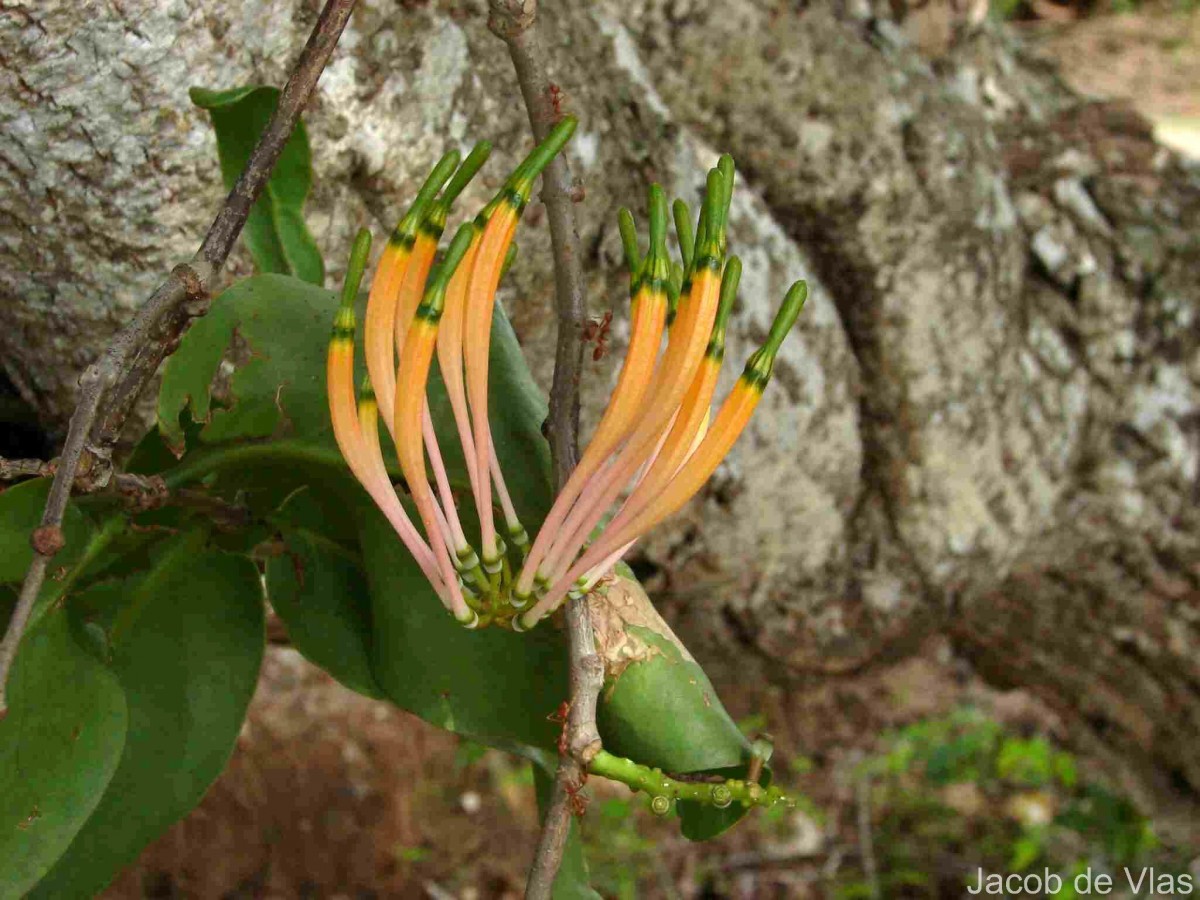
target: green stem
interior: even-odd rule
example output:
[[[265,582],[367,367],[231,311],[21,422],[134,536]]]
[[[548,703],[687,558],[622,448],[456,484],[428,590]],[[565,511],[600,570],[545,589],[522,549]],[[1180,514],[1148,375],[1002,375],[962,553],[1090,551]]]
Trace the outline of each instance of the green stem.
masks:
[[[651,798],[651,808],[657,815],[666,815],[676,800],[689,800],[724,808],[736,802],[747,808],[754,806],[772,807],[781,804],[792,807],[796,802],[776,786],[765,788],[759,784],[740,779],[729,779],[715,783],[681,781],[664,774],[660,769],[649,767],[601,750],[589,765],[589,773],[602,776],[625,784],[635,791],[645,791]]]
[[[117,513],[104,520],[98,531],[93,534],[80,557],[71,567],[62,582],[58,592],[59,598],[67,598],[75,584],[89,566],[117,536],[125,530],[127,521],[124,515]]]

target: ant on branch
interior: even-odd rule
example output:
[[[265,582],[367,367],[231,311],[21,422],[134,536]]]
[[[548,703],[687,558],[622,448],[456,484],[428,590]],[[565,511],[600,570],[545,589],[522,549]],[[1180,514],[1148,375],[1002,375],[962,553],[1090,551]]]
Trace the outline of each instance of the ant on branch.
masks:
[[[549,721],[563,724],[557,743],[557,747],[560,757],[565,757],[569,755],[568,735],[568,726],[570,706],[570,701],[563,701],[556,711],[546,717]],[[571,806],[572,814],[576,817],[582,817],[586,811],[586,807],[588,799],[582,792],[587,780],[588,774],[584,769],[578,785],[566,785],[565,789]]]
[[[604,358],[608,351],[609,332],[613,317],[612,310],[604,312],[603,317],[590,317],[583,330],[582,339],[584,343],[592,343],[596,345],[592,355],[593,361],[597,362]]]
[[[558,84],[550,83],[548,91],[549,99],[553,112],[555,121],[561,119],[562,115],[562,102],[566,94]]]

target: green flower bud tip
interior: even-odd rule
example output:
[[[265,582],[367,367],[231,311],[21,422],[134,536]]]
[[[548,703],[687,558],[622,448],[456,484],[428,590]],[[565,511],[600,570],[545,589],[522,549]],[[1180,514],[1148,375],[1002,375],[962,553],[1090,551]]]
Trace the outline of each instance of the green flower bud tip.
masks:
[[[650,810],[657,816],[661,817],[665,816],[670,812],[671,806],[671,802],[669,797],[662,795],[655,795],[650,802]]]
[[[742,377],[762,388],[769,381],[775,359],[785,337],[795,323],[807,297],[807,286],[805,281],[797,281],[789,290],[776,316],[764,345],[751,355],[744,369]]]
[[[650,254],[666,257],[667,206],[665,196],[660,185],[652,183],[648,193]]]
[[[793,284],[787,293],[771,327],[767,340],[764,347],[772,356],[777,352],[787,334],[794,325],[807,299],[808,291],[806,282],[802,280]]]
[[[618,227],[627,266],[630,272],[631,281],[637,281],[641,264],[635,221],[630,210],[623,207],[618,210]]]
[[[691,213],[686,203],[681,199],[675,199],[672,208],[677,240],[684,269],[690,267],[694,250],[695,236],[691,222]]]
[[[714,785],[711,790],[711,800],[714,806],[718,808],[727,808],[733,803],[733,796],[732,791],[725,785],[721,784],[719,785]]]
[[[411,206],[396,227],[391,237],[392,241],[403,241],[406,237],[411,239],[426,216],[429,206],[443,186],[455,171],[460,159],[460,153],[452,150],[443,155],[423,184]]]
[[[576,117],[567,115],[563,117],[554,127],[542,142],[533,150],[512,175],[507,186],[519,192],[522,196],[527,198],[532,188],[533,181],[561,150],[572,135],[578,123]]]
[[[723,223],[727,222],[735,179],[735,170],[733,158],[728,154],[721,154],[718,163],[718,169],[722,174],[725,189],[721,204],[722,210],[721,218]]]
[[[340,306],[348,308],[352,307],[357,296],[363,279],[371,248],[372,240],[370,231],[365,228],[360,228],[355,238],[348,263],[346,277],[343,287]]]
[[[711,265],[719,261],[724,237],[724,230],[722,214],[725,193],[724,178],[719,169],[715,168],[708,172],[705,196],[696,233],[695,246],[691,268],[693,272],[700,265]]]
[[[478,172],[490,154],[492,147],[489,141],[482,141],[477,143],[459,166],[440,196],[432,204],[421,227],[429,230],[438,238],[451,209],[457,198]]]
[[[441,201],[449,205],[453,203],[478,172],[489,157],[492,149],[491,143],[485,140],[476,143],[468,155],[457,169],[445,188]]]

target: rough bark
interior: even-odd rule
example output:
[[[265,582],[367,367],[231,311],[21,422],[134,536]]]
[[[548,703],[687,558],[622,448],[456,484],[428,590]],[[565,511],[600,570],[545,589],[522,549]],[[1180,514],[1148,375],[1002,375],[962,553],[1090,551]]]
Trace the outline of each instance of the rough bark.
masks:
[[[597,4],[543,4],[549,33],[573,65],[556,76],[582,122],[570,153],[587,193],[580,211],[593,314],[615,307],[614,354],[585,373],[585,421],[608,391],[626,320],[615,206],[635,202],[651,178],[692,200],[716,148],[732,152],[743,172],[729,239],[746,268],[728,355],[733,371],[758,340],[790,279],[809,277],[813,295],[755,422],[704,495],[641,550],[659,604],[706,667],[752,655],[767,676],[793,684],[851,673],[881,657],[906,654],[939,629],[991,680],[1025,687],[1054,707],[1152,809],[1186,822],[1200,798],[1200,591],[1200,397],[1196,315],[1200,302],[1200,175],[1157,146],[1133,112],[1075,97],[1047,66],[991,25],[963,31],[933,59],[909,43],[901,27],[866,4],[652,2],[636,8],[610,0]],[[69,412],[76,375],[159,274],[184,255],[221,193],[208,123],[186,103],[186,84],[278,83],[311,23],[312,7],[301,0],[105,4],[82,18],[72,2],[12,6],[0,23],[0,346],[7,371],[53,430]],[[390,227],[423,169],[447,143],[493,138],[498,157],[464,205],[485,197],[526,144],[524,113],[507,60],[487,31],[483,5],[365,4],[354,17],[308,121],[317,171],[313,228],[336,273],[355,226]],[[549,309],[553,290],[546,228],[535,209],[528,214],[508,302],[536,375],[548,384],[553,356]]]

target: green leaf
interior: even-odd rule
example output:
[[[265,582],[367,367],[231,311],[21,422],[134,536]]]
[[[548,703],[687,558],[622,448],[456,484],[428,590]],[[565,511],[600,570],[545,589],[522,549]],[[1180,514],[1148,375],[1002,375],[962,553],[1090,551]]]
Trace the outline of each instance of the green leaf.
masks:
[[[325,536],[326,505],[319,502],[311,490],[304,490],[291,497],[271,520],[278,529],[285,546],[284,554],[266,562],[267,592],[273,608],[286,625],[291,643],[299,652],[353,690],[378,699],[384,696],[371,671],[372,624],[370,602],[357,545],[347,546]]]
[[[373,508],[363,507],[360,539],[369,583],[373,623],[372,666],[377,681],[391,701],[437,726],[504,749],[521,749],[515,745],[553,747],[560,727],[547,719],[568,696],[563,640],[551,626],[522,635],[492,627],[471,632],[457,623],[444,607],[384,517]]]
[[[290,274],[318,286],[324,281],[324,267],[320,252],[304,222],[303,209],[312,181],[310,148],[303,123],[298,120],[244,226],[242,235],[260,272]],[[259,86],[220,91],[192,88],[190,94],[193,103],[209,112],[217,138],[218,153],[226,190],[230,190],[244,169],[261,134],[265,129],[277,105],[280,92],[274,87]]]
[[[111,665],[128,700],[128,730],[120,763],[100,803],[51,872],[30,896],[36,898],[90,897],[100,890],[151,841],[193,808],[224,767],[232,751],[257,680],[264,640],[262,591],[256,568],[245,558],[196,549],[204,536],[193,533],[174,538],[147,573],[130,582],[123,598],[109,586],[100,586],[109,599],[123,599],[111,633]]]
[[[0,897],[20,898],[63,853],[101,799],[122,755],[127,723],[126,701],[115,676],[79,644],[69,625],[65,610],[48,614],[24,636],[9,682],[9,712],[0,723]]]
[[[691,658],[685,658],[675,643],[648,628],[630,625],[627,632],[650,648],[646,656],[629,664],[606,685],[599,721],[604,731],[606,749],[646,765],[682,773],[734,768],[748,760],[749,743],[720,703],[704,671]]]

